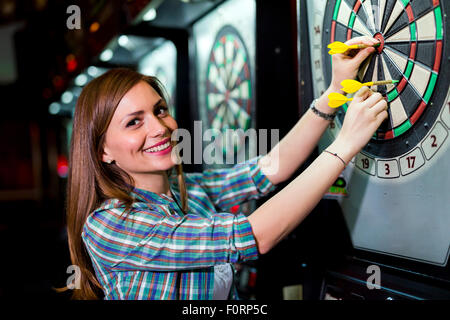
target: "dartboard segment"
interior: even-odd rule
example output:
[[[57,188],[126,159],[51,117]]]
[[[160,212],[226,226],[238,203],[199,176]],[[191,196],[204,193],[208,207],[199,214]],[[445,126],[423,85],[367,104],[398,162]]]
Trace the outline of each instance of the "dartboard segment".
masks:
[[[414,126],[421,118],[434,117],[434,112],[429,111],[429,104],[434,94],[439,77],[442,59],[443,43],[443,21],[441,1],[437,0],[417,1],[399,0],[333,0],[328,2],[331,7],[331,21],[328,36],[324,32],[324,45],[336,41],[344,42],[357,36],[365,35],[378,38],[382,43],[375,56],[370,58],[362,64],[357,79],[364,82],[389,79],[400,81],[395,85],[379,86],[371,88],[384,94],[388,102],[389,108],[389,119],[382,124],[372,139],[372,152],[375,156],[384,154],[381,142],[394,139],[394,144],[398,144],[397,152],[407,152],[428,133],[422,129],[416,131]],[[326,70],[331,70],[331,59],[324,59]],[[328,28],[325,21],[324,29]],[[343,115],[337,119],[344,119]]]
[[[209,126],[214,129],[219,129],[223,134],[225,129],[239,129],[246,130],[250,127],[253,104],[252,81],[248,52],[242,39],[237,30],[231,26],[227,25],[220,29],[213,44],[207,69],[206,84],[206,102]],[[232,147],[236,151],[240,149],[246,141],[234,138],[231,146],[225,141],[227,136],[223,135],[224,141],[222,142],[224,154],[230,151],[227,147]]]

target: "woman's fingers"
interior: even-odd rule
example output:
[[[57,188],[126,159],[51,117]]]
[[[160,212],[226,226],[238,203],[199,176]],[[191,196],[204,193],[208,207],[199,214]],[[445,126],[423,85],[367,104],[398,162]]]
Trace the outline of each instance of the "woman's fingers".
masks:
[[[373,112],[374,112],[375,115],[377,115],[382,112],[386,110],[387,110],[388,106],[387,105],[387,101],[384,99],[383,99],[379,101],[369,109]]]
[[[359,90],[358,90],[356,94],[354,96],[354,100],[358,101],[356,102],[361,102],[365,100],[373,94],[373,91],[369,88],[365,86],[364,86]]]
[[[368,107],[369,108],[373,107],[373,106],[381,100],[384,100],[382,94],[378,92],[376,92],[372,94],[368,98],[364,100],[364,105]]]
[[[354,57],[353,60],[355,64],[359,65],[373,53],[374,53],[376,49],[372,47],[371,47],[360,50]]]
[[[345,42],[345,44],[349,45],[362,44],[369,45],[374,45],[380,42],[378,41],[380,40],[366,36],[362,36],[364,37],[356,37],[349,40]]]

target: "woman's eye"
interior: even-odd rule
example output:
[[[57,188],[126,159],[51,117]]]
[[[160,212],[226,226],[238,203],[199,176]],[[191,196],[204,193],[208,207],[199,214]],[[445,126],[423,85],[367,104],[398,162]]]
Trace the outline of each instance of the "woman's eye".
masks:
[[[165,106],[159,106],[155,111],[156,115],[159,116],[163,116],[168,114],[168,108]]]
[[[129,121],[126,126],[127,127],[129,127],[137,125],[139,122],[140,124],[140,120],[138,119],[134,119],[130,121]]]

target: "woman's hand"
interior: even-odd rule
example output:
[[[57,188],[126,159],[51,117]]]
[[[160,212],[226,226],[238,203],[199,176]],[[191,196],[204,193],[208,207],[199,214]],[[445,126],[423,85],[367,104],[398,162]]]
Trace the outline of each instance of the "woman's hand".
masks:
[[[367,87],[364,87],[355,94],[354,99],[348,108],[344,120],[343,125],[339,134],[334,143],[329,147],[330,151],[337,152],[348,163],[369,141],[382,122],[388,117],[387,106],[387,102],[380,93],[375,93]]]
[[[360,51],[355,55],[352,54],[356,51],[354,50],[349,50],[342,54],[336,54],[332,55],[332,79],[330,87],[335,91],[341,88],[340,84],[343,80],[350,79],[355,79],[359,68],[363,61],[371,54],[377,50],[373,47],[363,49],[355,49]],[[345,44],[349,45],[362,44],[372,46],[380,42],[376,39],[365,36],[366,37],[359,37],[348,40]]]

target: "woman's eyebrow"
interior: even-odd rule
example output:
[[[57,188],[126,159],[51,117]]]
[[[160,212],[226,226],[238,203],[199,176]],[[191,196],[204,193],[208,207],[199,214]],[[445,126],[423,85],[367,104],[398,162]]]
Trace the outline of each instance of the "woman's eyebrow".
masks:
[[[136,111],[126,115],[124,118],[126,118],[132,116],[136,116],[140,115],[144,113],[144,110],[140,110]],[[154,104],[153,108],[154,108],[162,104],[163,103],[163,99],[161,98]]]

